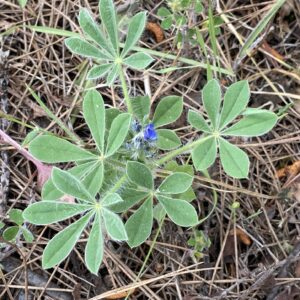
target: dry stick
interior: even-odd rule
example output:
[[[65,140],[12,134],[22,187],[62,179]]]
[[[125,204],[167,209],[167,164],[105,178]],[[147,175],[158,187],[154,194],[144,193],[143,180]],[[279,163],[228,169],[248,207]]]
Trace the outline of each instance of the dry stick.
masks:
[[[32,289],[40,289],[44,287],[47,282],[47,278],[30,270],[27,270],[28,276],[28,282],[31,286]],[[52,297],[56,299],[67,300],[71,300],[72,298],[71,294],[63,291],[56,285],[52,283],[51,282],[48,286],[46,293],[47,294]],[[5,272],[12,272],[16,269],[22,265],[22,262],[17,259],[12,257],[9,257],[1,261],[1,265],[2,265]],[[24,286],[20,286],[21,289]],[[55,291],[56,288],[59,291]]]
[[[0,217],[6,215],[7,197],[9,186],[9,179],[10,173],[8,168],[7,168],[9,161],[7,152],[2,150],[1,153],[1,160],[0,195]],[[0,109],[5,113],[7,113],[8,100],[7,95],[8,80],[7,59],[9,52],[7,51],[4,52],[0,47]],[[6,131],[8,129],[9,123],[5,118],[1,118],[0,126],[0,130]]]

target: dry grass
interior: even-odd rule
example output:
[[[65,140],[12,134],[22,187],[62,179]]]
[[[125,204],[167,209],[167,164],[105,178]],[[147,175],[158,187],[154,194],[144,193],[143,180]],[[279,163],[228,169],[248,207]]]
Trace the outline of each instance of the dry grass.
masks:
[[[156,224],[150,239],[141,247],[130,249],[127,245],[107,241],[105,259],[98,278],[88,273],[83,263],[84,238],[78,245],[69,258],[53,270],[41,270],[41,253],[48,240],[66,224],[56,224],[43,228],[30,226],[36,237],[33,244],[20,242],[16,245],[8,245],[0,252],[3,267],[0,271],[0,299],[104,299],[106,293],[113,295],[119,287],[125,292],[136,287],[129,299],[177,299],[181,300],[204,299],[251,299],[284,300],[300,299],[300,264],[298,260],[300,252],[300,239],[299,188],[296,180],[289,179],[290,185],[276,177],[277,169],[300,159],[299,145],[300,121],[299,108],[291,106],[274,130],[261,138],[236,140],[251,155],[251,167],[249,180],[233,180],[224,174],[217,162],[209,171],[211,180],[198,173],[195,182],[198,199],[194,202],[203,217],[212,209],[214,190],[217,196],[217,206],[213,215],[199,227],[212,241],[211,247],[203,251],[204,257],[197,262],[192,254],[192,248],[186,243],[192,234],[192,230],[184,230],[166,220],[139,282],[135,279],[141,268],[157,229]],[[7,132],[20,144],[33,125],[37,125],[62,136],[62,130],[52,122],[37,105],[26,88],[25,83],[38,93],[49,108],[72,130],[84,138],[88,138],[81,116],[81,96],[84,89],[84,81],[81,75],[90,63],[70,54],[64,45],[63,38],[51,35],[34,33],[24,25],[40,25],[78,31],[77,12],[81,6],[88,7],[96,16],[97,12],[97,1],[56,1],[30,1],[23,12],[14,1],[0,0],[0,31],[4,32],[13,26],[18,26],[11,34],[4,36],[2,42],[3,50],[9,50],[8,63],[8,113],[22,123],[10,122]],[[287,1],[268,28],[260,45],[254,49],[251,58],[247,57],[235,67],[235,61],[240,45],[268,9],[270,1],[217,1],[216,14],[226,13],[225,23],[221,26],[222,34],[216,40],[222,67],[232,69],[236,67],[236,79],[224,76],[220,78],[225,86],[238,79],[248,79],[252,90],[251,107],[263,106],[275,111],[294,101],[299,101],[300,75],[296,71],[300,64],[300,3],[296,0]],[[175,71],[165,75],[159,75],[150,71],[145,74],[130,72],[128,77],[132,94],[140,94],[146,89],[151,90],[153,102],[166,94],[179,94],[185,96],[185,106],[202,110],[199,93],[206,80],[206,71],[201,69]],[[40,196],[35,186],[35,171],[33,166],[11,148],[1,144],[1,153],[9,153],[9,164],[5,164],[2,156],[1,161],[10,171],[6,210],[15,207],[24,209],[30,202],[39,200]],[[204,57],[197,47],[186,46],[179,54],[174,44],[174,31],[165,32],[165,40],[158,45],[152,37],[145,33],[142,43],[147,47],[203,61]],[[99,82],[97,88],[105,97],[107,105],[122,107],[122,94],[118,86],[111,89]],[[147,9],[151,21],[157,21],[156,13],[161,1],[139,1],[138,10]],[[242,229],[252,241],[250,246],[243,244],[231,230]],[[191,139],[191,133],[186,134],[186,121],[183,117],[177,124],[183,139]],[[170,62],[158,60],[154,67],[167,67]],[[241,205],[234,214],[230,208],[235,200]],[[190,25],[201,26],[205,14]],[[207,32],[203,30],[204,37],[208,41]],[[212,49],[206,48],[212,58]]]

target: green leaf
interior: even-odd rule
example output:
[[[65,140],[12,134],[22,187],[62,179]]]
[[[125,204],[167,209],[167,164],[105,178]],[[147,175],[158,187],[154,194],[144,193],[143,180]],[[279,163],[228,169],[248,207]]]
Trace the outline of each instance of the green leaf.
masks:
[[[193,181],[193,177],[185,173],[178,172],[170,175],[162,182],[157,191],[160,193],[169,194],[177,194],[185,192],[192,184]]]
[[[111,206],[110,209],[115,212],[118,213],[126,211],[133,206],[143,199],[145,199],[149,194],[148,192],[135,190],[136,189],[126,187],[120,191],[120,195],[123,200],[123,201],[118,203]]]
[[[84,186],[85,186],[87,190],[94,198],[96,195],[100,190],[100,189],[102,186],[104,174],[104,167],[103,162],[99,161],[101,162],[96,162],[93,169],[84,177],[82,182]]]
[[[23,146],[21,147],[25,147],[30,144],[31,141],[37,137],[38,137],[41,132],[39,128],[35,128],[35,129],[29,132],[26,136],[21,145]]]
[[[149,190],[153,190],[154,186],[154,184],[152,174],[149,168],[145,165],[141,163],[133,161],[128,161],[127,164],[126,170],[128,178],[134,183]]]
[[[42,260],[42,266],[44,269],[48,269],[58,264],[64,260],[70,253],[74,247],[81,235],[85,227],[86,227],[94,212],[90,212],[58,233],[48,243],[43,253]]]
[[[102,261],[104,253],[104,243],[103,234],[101,228],[101,222],[99,214],[96,214],[94,221],[88,240],[85,250],[85,261],[86,265],[90,272],[96,275],[98,274],[98,271]]]
[[[274,127],[278,120],[278,118],[276,114],[272,112],[266,110],[255,114],[250,114],[246,116],[237,123],[229,128],[222,132],[223,135],[236,136],[245,136],[249,137],[254,136],[259,136],[264,134],[270,131]]]
[[[104,25],[109,36],[110,41],[112,44],[114,48],[116,53],[119,53],[119,44],[118,29],[117,25],[115,8],[112,0],[100,0],[99,3],[99,11],[103,26]]]
[[[23,213],[22,210],[18,209],[11,209],[9,212],[9,220],[21,226],[23,224],[24,220],[22,214]]]
[[[146,115],[147,117],[150,113],[150,100],[149,96],[139,96],[137,97],[131,99],[131,100],[133,111],[135,115],[140,122],[143,122]]]
[[[105,123],[105,111],[104,102],[102,97],[100,93],[95,90],[91,90],[86,93],[84,98],[83,105],[83,110],[84,118],[89,128],[96,143],[97,147],[102,154],[104,150]]]
[[[175,161],[174,160],[169,162],[165,165],[165,170],[170,171],[175,173],[176,172],[180,172],[188,174],[191,176],[194,176],[194,173],[193,166],[188,164],[180,165]]]
[[[187,202],[183,200],[174,199],[169,197],[161,196],[163,195],[158,195],[157,198],[160,203],[166,211],[171,220],[176,224],[180,226],[187,227],[192,226],[197,224],[198,220],[197,212],[193,206]]]
[[[201,116],[198,112],[191,110],[189,110],[188,115],[188,122],[195,128],[200,131],[203,131],[208,133],[212,132],[211,128],[210,128],[205,120],[202,115]]]
[[[113,64],[109,63],[111,64],[107,63],[109,64],[104,64],[92,67],[88,73],[87,75],[87,79],[89,80],[98,79],[102,77],[108,73],[113,67]]]
[[[84,57],[92,58],[100,60],[108,60],[111,58],[101,50],[97,48],[88,42],[85,41],[80,38],[74,37],[70,37],[65,40],[65,44],[70,51],[75,54],[77,54]]]
[[[22,9],[25,8],[26,5],[28,0],[18,0],[18,2],[20,6]]]
[[[34,239],[34,237],[32,233],[27,228],[23,227],[21,227],[22,235],[23,235],[26,242],[32,243]]]
[[[159,17],[166,17],[172,14],[171,13],[166,7],[162,7],[158,9],[157,14]]]
[[[146,22],[146,13],[144,12],[140,12],[132,17],[127,31],[127,36],[125,44],[122,52],[122,56],[124,57],[140,39],[141,36],[144,30]]]
[[[182,112],[183,108],[183,98],[178,96],[167,96],[160,100],[154,114],[153,121],[155,127],[160,127],[167,124],[171,123],[177,120],[180,116]]]
[[[118,75],[118,68],[119,68],[117,64],[113,65],[113,66],[111,70],[110,69],[106,78],[106,82],[108,86],[112,86]]]
[[[12,241],[13,240],[17,237],[19,230],[19,226],[13,226],[6,228],[3,233],[2,235],[4,239],[4,240],[8,241]]]
[[[54,167],[52,172],[52,176],[53,182],[57,189],[68,195],[70,195],[81,200],[93,203],[95,201],[91,194],[89,193],[81,181],[73,175],[67,172]]]
[[[95,155],[74,145],[67,141],[63,139],[48,135],[43,135],[45,136],[40,136],[36,138],[30,143],[29,148],[30,153],[36,158],[41,161],[48,163],[71,162],[77,161],[97,158]]]
[[[229,86],[224,96],[224,102],[223,107],[221,112],[220,123],[219,129],[225,128],[224,127],[238,116],[246,107],[248,103],[250,96],[250,91],[249,87],[248,82],[244,80],[245,81],[240,81],[233,84]]]
[[[165,30],[167,30],[171,28],[172,26],[173,21],[173,17],[171,16],[167,16],[161,23],[161,27]]]
[[[236,146],[231,144],[225,140],[221,138],[219,141],[220,152],[220,156],[221,162],[225,172],[230,176],[234,177],[235,178],[248,178],[249,166],[250,163],[247,154]]]
[[[126,231],[128,235],[128,239],[127,243],[131,248],[136,247],[141,244],[150,236],[152,228],[153,220],[153,208],[152,197],[149,197],[139,208],[128,220],[125,225]]]
[[[157,143],[157,147],[162,150],[170,150],[178,147],[181,145],[181,141],[180,139],[176,134],[176,133],[171,130],[167,129],[160,129],[158,130],[157,131],[158,138]]]
[[[180,194],[177,194],[176,197],[178,199],[184,200],[190,202],[197,198],[196,197],[195,192],[194,192],[192,187],[191,186],[188,190]]]
[[[207,140],[195,147],[196,148],[192,151],[192,155],[193,163],[196,169],[200,171],[205,170],[213,164],[216,158],[217,154],[217,143],[215,138],[213,137],[212,137]]]
[[[100,29],[100,26],[95,22],[93,18],[89,12],[86,8],[82,8],[79,13],[79,23],[85,35],[93,40],[106,51],[106,54],[112,58],[114,54],[115,56],[114,50],[112,46],[109,42],[104,36]]]
[[[166,212],[162,205],[159,203],[154,207],[153,212],[153,217],[160,223],[166,215]]]
[[[202,95],[204,106],[212,123],[213,129],[217,129],[218,120],[220,108],[221,100],[221,90],[218,81],[214,79],[212,79],[205,85],[202,91]]]
[[[269,11],[265,14],[263,16],[261,20],[252,31],[251,33],[246,40],[240,51],[236,60],[240,60],[241,59],[247,54],[248,54],[251,49],[255,43],[255,40],[260,38],[259,37],[260,33],[264,30],[269,22],[273,17],[279,9],[286,1],[287,0],[276,0],[273,4]]]
[[[111,127],[113,121],[117,116],[121,114],[121,113],[118,109],[114,108],[108,108],[110,109],[106,109],[106,130],[109,131]]]
[[[5,227],[5,223],[1,221],[0,222],[0,230],[4,228]]]
[[[45,184],[43,185],[42,192],[42,200],[48,200],[50,201],[59,199],[64,196],[64,193],[57,189],[54,184],[52,178],[49,178]],[[89,175],[95,165],[95,161],[91,161],[91,162],[84,163],[76,166],[68,170],[69,173],[75,176],[79,179],[83,179],[87,176]]]
[[[197,0],[199,1],[196,1],[195,6],[194,10],[195,8],[195,13],[199,14],[200,13],[203,11],[203,6],[201,2],[201,0]]]
[[[106,195],[101,202],[101,205],[105,207],[108,207],[112,205],[117,204],[124,201],[123,200],[117,193],[112,193],[107,195]]]
[[[185,16],[175,16],[175,21],[177,26],[182,26],[186,24],[187,22],[187,20]]]
[[[57,200],[63,197],[64,193],[63,193],[55,187],[54,182],[53,184],[52,178],[49,178],[43,186],[42,189],[41,196],[42,200],[50,201],[55,200]]]
[[[126,240],[128,239],[124,224],[119,216],[111,211],[105,208],[102,208],[101,212],[103,217],[106,229],[110,237],[115,240],[120,241]]]
[[[106,153],[106,157],[113,155],[120,147],[123,143],[125,139],[127,136],[128,132],[131,122],[131,114],[127,113],[122,113],[115,118],[112,123],[108,138],[107,145]]]
[[[79,214],[91,209],[92,207],[91,205],[70,203],[54,201],[43,201],[34,203],[29,206],[24,210],[23,215],[24,219],[29,222],[36,225],[45,225],[58,222]]]
[[[142,70],[146,68],[153,60],[153,58],[148,54],[140,52],[136,53],[135,53],[124,59],[124,64],[125,64],[131,68],[134,69],[138,70]]]

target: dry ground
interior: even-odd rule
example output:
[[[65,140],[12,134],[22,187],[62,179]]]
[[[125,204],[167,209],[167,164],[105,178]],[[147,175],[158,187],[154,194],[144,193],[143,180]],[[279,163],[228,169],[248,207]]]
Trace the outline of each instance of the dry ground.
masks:
[[[195,202],[204,217],[210,210],[217,196],[217,206],[213,214],[199,228],[211,241],[211,246],[202,250],[203,257],[197,260],[193,256],[193,248],[186,243],[193,233],[169,222],[165,222],[136,289],[129,299],[249,299],[285,300],[300,299],[300,225],[300,183],[296,173],[278,179],[275,170],[299,160],[300,106],[299,86],[300,46],[300,0],[293,0],[286,3],[266,29],[264,37],[253,51],[251,58],[247,57],[235,68],[236,78],[224,75],[220,78],[225,86],[236,80],[248,79],[252,90],[251,107],[263,106],[277,112],[283,108],[287,108],[283,117],[272,132],[260,138],[234,141],[243,146],[252,158],[249,180],[234,180],[225,175],[217,162],[209,171],[211,179],[207,179],[199,173],[195,182],[198,197]],[[81,113],[81,104],[84,81],[79,71],[83,71],[87,63],[77,56],[72,56],[64,45],[64,37],[36,33],[28,29],[26,25],[40,25],[78,31],[77,14],[81,6],[87,7],[97,16],[97,1],[83,0],[72,0],[29,1],[25,9],[21,10],[16,1],[0,0],[0,33],[7,32],[2,38],[1,46],[3,51],[9,50],[6,67],[0,64],[2,80],[7,74],[8,85],[7,89],[8,103],[1,102],[1,109],[21,122],[10,121],[7,125],[2,118],[2,125],[10,136],[20,143],[33,126],[38,125],[59,135],[63,134],[60,128],[47,117],[26,89],[26,84],[39,94],[50,110],[85,140],[89,138]],[[101,299],[102,293],[133,284],[146,256],[157,229],[156,223],[151,237],[143,246],[133,249],[124,244],[107,241],[105,259],[98,278],[88,273],[83,263],[84,239],[80,242],[67,260],[54,269],[45,271],[40,268],[42,249],[54,233],[61,230],[66,224],[60,223],[45,228],[29,226],[36,238],[32,244],[19,241],[16,246],[7,244],[0,252],[0,299],[92,299]],[[221,25],[221,34],[217,39],[221,65],[225,68],[233,68],[240,46],[236,33],[245,39],[267,10],[271,1],[245,0],[230,0],[226,1],[213,1],[221,5],[213,13],[226,12],[231,24]],[[151,71],[146,74],[135,72],[128,73],[132,95],[143,93],[146,85],[151,90],[154,102],[164,95],[179,94],[185,96],[185,105],[202,109],[199,93],[206,80],[206,71],[201,69],[175,71],[164,75],[159,75]],[[2,181],[2,214],[12,207],[24,209],[30,202],[40,200],[40,195],[36,187],[35,167],[12,148],[0,143],[2,172],[9,182]],[[185,46],[180,54],[174,45],[174,31],[166,31],[164,41],[158,44],[150,33],[145,33],[141,42],[143,46],[203,61],[204,57],[197,47]],[[97,88],[105,97],[107,105],[122,107],[122,94],[119,87],[108,88],[99,80]],[[147,10],[151,21],[160,22],[156,15],[157,9],[163,1],[139,1],[137,10]],[[207,16],[206,10],[200,17],[194,19],[189,26],[200,26]],[[175,62],[157,59],[154,68],[166,67]],[[245,233],[251,244],[241,240],[238,229]],[[235,200],[241,204],[234,214],[230,208]],[[177,125],[182,128],[188,124],[183,117]],[[209,42],[208,35],[204,29],[203,36]],[[184,135],[183,139],[189,140],[192,135]],[[208,43],[208,55],[213,56]],[[123,1],[115,1],[120,6]],[[179,133],[187,133],[180,129]]]

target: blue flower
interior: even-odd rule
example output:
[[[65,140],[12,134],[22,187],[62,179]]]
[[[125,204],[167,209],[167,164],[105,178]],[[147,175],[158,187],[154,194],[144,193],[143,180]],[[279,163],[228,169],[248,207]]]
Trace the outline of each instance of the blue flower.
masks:
[[[148,142],[155,141],[157,140],[157,132],[156,132],[153,124],[151,123],[147,125],[144,130],[144,137],[145,141],[150,141]]]

